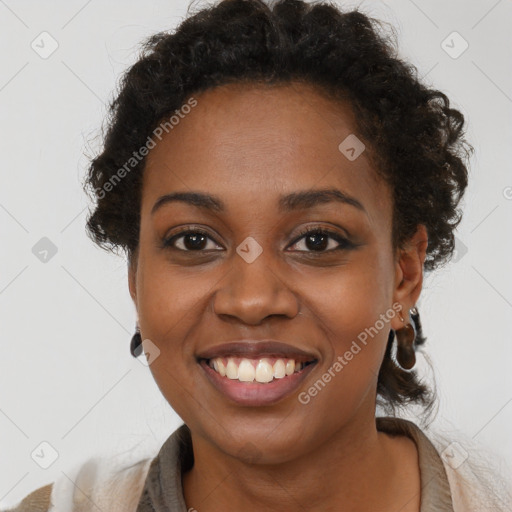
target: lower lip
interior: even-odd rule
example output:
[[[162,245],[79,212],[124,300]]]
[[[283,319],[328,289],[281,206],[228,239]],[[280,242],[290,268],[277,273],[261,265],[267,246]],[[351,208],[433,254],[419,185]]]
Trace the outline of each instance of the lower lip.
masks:
[[[280,379],[275,379],[269,383],[247,382],[242,382],[237,379],[231,379],[223,377],[208,365],[204,359],[199,364],[205,373],[210,382],[223,394],[238,404],[250,406],[261,406],[273,404],[283,399],[293,393],[297,389],[312,370],[316,366],[317,362],[310,364],[300,371]]]

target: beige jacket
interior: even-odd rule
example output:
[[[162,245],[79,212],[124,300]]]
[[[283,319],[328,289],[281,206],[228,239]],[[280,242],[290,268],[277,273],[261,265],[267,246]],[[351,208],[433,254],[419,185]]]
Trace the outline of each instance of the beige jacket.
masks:
[[[156,457],[133,461],[129,463],[99,458],[93,458],[75,468],[74,475],[70,480],[64,477],[34,491],[23,499],[15,508],[0,512],[97,512],[187,512],[181,484],[181,474],[190,463],[191,446],[190,433],[187,426],[182,424],[165,442]],[[377,430],[395,434],[407,435],[416,442],[418,449],[422,491],[420,512],[512,512],[512,500],[510,488],[495,474],[484,474],[481,467],[471,461],[471,456],[459,443],[450,443],[438,435],[430,435],[431,440],[415,423],[399,418],[383,417],[377,419]],[[474,471],[479,466],[479,472]]]

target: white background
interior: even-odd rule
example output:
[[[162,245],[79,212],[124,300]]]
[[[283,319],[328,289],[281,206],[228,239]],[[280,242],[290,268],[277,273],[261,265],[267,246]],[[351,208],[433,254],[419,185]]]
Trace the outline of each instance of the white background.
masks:
[[[181,422],[162,397],[147,367],[131,357],[129,347],[136,314],[128,293],[125,260],[97,249],[84,233],[87,199],[80,186],[90,156],[95,154],[101,141],[101,123],[121,72],[135,61],[139,42],[156,31],[172,29],[185,15],[189,2],[174,0],[125,1],[73,0],[53,2],[1,0],[0,5],[0,136],[1,146],[0,177],[0,505],[12,505],[34,488],[51,482],[88,456],[122,452],[135,446],[143,453],[152,454]],[[465,217],[459,229],[457,261],[427,278],[419,307],[428,341],[426,349],[435,369],[439,399],[438,424],[478,442],[497,463],[512,463],[512,276],[511,259],[512,179],[511,166],[512,58],[512,3],[505,1],[421,1],[360,2],[360,9],[395,26],[402,55],[417,66],[420,76],[445,93],[468,120],[468,138],[477,150],[471,162],[470,186],[465,201]],[[51,444],[60,456],[48,469],[41,469],[30,456],[43,440]],[[30,45],[45,30],[58,42],[58,50],[43,60]],[[455,30],[470,44],[467,50],[455,60],[440,45]],[[58,252],[44,264],[31,251],[42,237],[50,238]],[[347,10],[356,2],[342,2]]]

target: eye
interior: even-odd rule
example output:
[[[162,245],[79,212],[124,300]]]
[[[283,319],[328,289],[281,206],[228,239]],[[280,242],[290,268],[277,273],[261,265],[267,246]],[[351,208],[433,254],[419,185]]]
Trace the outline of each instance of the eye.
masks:
[[[321,227],[310,229],[305,230],[300,233],[301,236],[295,240],[291,247],[298,245],[303,240],[302,247],[306,246],[306,250],[300,248],[298,252],[310,252],[323,253],[352,248],[354,245],[349,240],[338,233]]]
[[[185,252],[195,252],[200,251],[215,250],[220,247],[220,251],[222,249],[210,236],[206,231],[197,228],[191,229],[187,228],[163,241],[163,247],[175,249]],[[208,248],[208,239],[212,242]]]
[[[317,228],[309,228],[299,233],[300,235],[293,243],[290,247],[302,244],[305,248],[299,248],[298,252],[323,253],[352,248],[355,245],[337,232],[325,228],[319,227]],[[163,240],[163,247],[174,249],[184,252],[200,252],[205,251],[224,250],[211,237],[208,232],[198,228],[184,228],[184,229],[168,238]]]

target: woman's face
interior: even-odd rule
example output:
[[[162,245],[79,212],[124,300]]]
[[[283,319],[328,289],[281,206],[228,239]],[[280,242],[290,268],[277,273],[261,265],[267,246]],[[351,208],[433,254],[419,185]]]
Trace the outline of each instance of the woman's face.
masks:
[[[137,308],[142,337],[158,348],[150,357],[150,369],[163,395],[196,436],[215,450],[247,460],[255,456],[269,463],[284,462],[308,453],[336,435],[364,435],[373,425],[377,379],[390,329],[403,326],[396,313],[398,301],[406,311],[415,303],[421,284],[421,261],[412,254],[406,262],[391,246],[392,193],[371,167],[365,151],[353,137],[356,127],[350,108],[328,100],[303,84],[270,88],[251,86],[223,86],[194,96],[198,104],[156,143],[147,158],[143,181],[139,251],[130,269],[130,290]],[[175,193],[214,197],[198,202],[160,198]],[[216,356],[221,357],[232,379],[207,365]],[[288,346],[254,345],[264,340],[275,340]],[[313,363],[296,373],[292,361]],[[339,192],[315,195],[320,189]],[[249,382],[256,377],[271,382]],[[317,229],[329,230],[332,234],[317,233]]]

